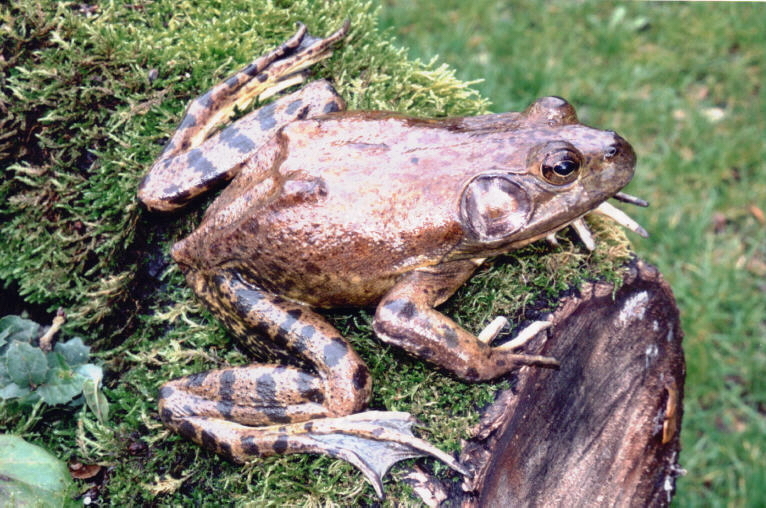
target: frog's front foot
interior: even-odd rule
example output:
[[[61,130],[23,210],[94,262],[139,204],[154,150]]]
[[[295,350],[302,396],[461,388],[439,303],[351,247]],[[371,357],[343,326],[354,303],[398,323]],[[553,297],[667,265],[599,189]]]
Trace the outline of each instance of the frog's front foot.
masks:
[[[386,294],[377,307],[373,325],[377,335],[385,342],[399,346],[416,356],[432,362],[448,370],[460,378],[472,382],[494,379],[522,365],[556,367],[560,364],[555,358],[513,352],[552,324],[548,321],[537,321],[525,328],[510,342],[497,346],[490,345],[507,321],[495,321],[476,336],[470,333],[434,308],[444,296],[453,293],[456,283],[462,283],[475,269],[477,264],[469,260],[443,264],[439,267],[413,271],[402,279]]]
[[[549,320],[542,320],[533,322],[522,329],[510,340],[493,348],[498,351],[512,351],[522,347],[541,332],[551,327],[554,323]],[[477,339],[484,344],[490,345],[499,334],[508,324],[508,319],[503,316],[498,316],[491,322],[477,335]],[[517,360],[519,364],[539,365],[556,367],[560,364],[555,358],[536,355],[519,355]]]
[[[164,423],[186,437],[211,450],[238,462],[245,462],[255,457],[294,453],[313,453],[322,454],[347,461],[359,469],[371,483],[380,499],[384,497],[382,479],[393,464],[404,459],[422,456],[431,456],[443,462],[456,471],[468,476],[469,472],[450,455],[414,435],[411,429],[416,420],[407,412],[368,411],[340,417],[315,419],[304,422],[262,427],[255,427],[220,418],[198,415],[183,415],[175,412],[189,410],[188,405],[182,409],[172,400],[173,394],[164,389],[161,405]],[[169,406],[176,406],[174,410],[169,410]]]

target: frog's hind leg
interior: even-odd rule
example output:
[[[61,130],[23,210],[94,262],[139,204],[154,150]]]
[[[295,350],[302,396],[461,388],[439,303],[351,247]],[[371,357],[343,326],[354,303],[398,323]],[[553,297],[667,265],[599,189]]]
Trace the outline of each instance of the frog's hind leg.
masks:
[[[438,458],[465,475],[465,470],[449,455],[413,435],[411,430],[414,420],[408,413],[376,411],[356,412],[363,410],[370,396],[371,382],[367,367],[350,346],[326,320],[305,306],[284,300],[243,281],[233,272],[223,272],[210,279],[193,271],[187,273],[188,282],[250,349],[257,349],[252,337],[255,332],[264,340],[270,340],[313,366],[313,372],[298,367],[260,364],[216,370],[175,380],[161,387],[160,414],[165,423],[183,435],[212,450],[239,462],[258,456],[293,453],[319,453],[346,460],[361,470],[373,485],[378,495],[382,496],[382,478],[391,465],[405,458],[428,455]]]
[[[299,73],[314,64],[332,55],[331,48],[333,44],[344,37],[348,31],[349,26],[347,22],[337,31],[324,39],[315,38],[308,34],[304,25],[300,24],[297,33],[277,48],[265,55],[257,58],[244,68],[197,98],[189,105],[179,128],[165,149],[165,154],[170,156],[200,144],[221,124],[226,122],[236,109],[243,109],[256,98],[265,99],[286,88],[301,82],[305,76]]]
[[[243,69],[198,97],[190,103],[178,128],[139,187],[139,198],[148,208],[167,211],[181,207],[219,182],[231,179],[254,152],[274,135],[279,128],[292,121],[334,111],[345,109],[345,103],[325,80],[312,83],[303,89],[250,113],[232,125],[218,132],[220,125],[225,124],[236,111],[244,109],[257,98],[264,99],[305,79],[304,69],[330,56],[332,44],[344,37],[348,30],[348,23],[324,40],[310,36],[302,24],[294,36],[271,52],[256,59]]]

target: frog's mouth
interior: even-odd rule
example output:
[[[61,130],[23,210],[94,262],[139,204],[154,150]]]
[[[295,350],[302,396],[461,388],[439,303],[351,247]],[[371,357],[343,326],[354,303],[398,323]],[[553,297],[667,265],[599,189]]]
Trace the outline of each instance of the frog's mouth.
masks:
[[[608,217],[627,229],[645,238],[649,236],[648,232],[627,214],[609,203],[605,201],[588,213],[594,213]],[[595,242],[591,233],[582,216],[570,223],[573,228],[585,246],[590,250],[595,250]],[[612,198],[622,202],[643,207],[647,207],[648,203],[640,198],[621,192],[617,192]],[[552,234],[548,238],[549,241],[555,241]]]

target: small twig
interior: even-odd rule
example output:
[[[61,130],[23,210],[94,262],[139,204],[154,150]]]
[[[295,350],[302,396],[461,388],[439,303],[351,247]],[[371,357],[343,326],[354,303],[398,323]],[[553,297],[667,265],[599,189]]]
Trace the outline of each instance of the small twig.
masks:
[[[50,327],[46,332],[39,340],[39,346],[42,351],[47,352],[51,351],[53,346],[53,340],[54,336],[60,329],[66,320],[66,316],[62,308],[59,307]]]

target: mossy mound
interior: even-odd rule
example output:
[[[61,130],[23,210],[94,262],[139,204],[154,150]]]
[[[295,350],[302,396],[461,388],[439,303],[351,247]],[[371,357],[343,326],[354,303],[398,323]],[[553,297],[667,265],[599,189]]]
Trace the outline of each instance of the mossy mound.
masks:
[[[378,32],[373,5],[356,0],[275,2],[229,1],[77,4],[42,0],[22,0],[1,8],[0,111],[0,280],[3,286],[4,311],[30,309],[42,315],[63,306],[69,318],[66,328],[91,339],[109,373],[105,391],[112,405],[111,421],[104,426],[84,410],[69,418],[61,412],[45,411],[25,435],[63,457],[112,467],[100,495],[111,504],[252,502],[267,505],[331,502],[347,505],[376,502],[373,491],[349,465],[320,456],[272,457],[239,468],[164,430],[156,415],[156,390],[164,380],[246,360],[231,344],[224,328],[196,302],[167,254],[170,245],[194,227],[203,206],[172,216],[149,215],[135,201],[136,186],[177,124],[189,100],[291,34],[297,21],[303,21],[313,34],[328,34],[349,17],[353,30],[331,59],[316,67],[316,76],[330,78],[353,109],[390,109],[423,116],[471,115],[488,111],[488,103],[444,66],[408,60],[387,34]],[[499,313],[515,318],[548,309],[553,298],[584,279],[606,276],[618,280],[618,268],[629,254],[623,234],[598,221],[599,249],[589,254],[564,234],[560,248],[534,244],[516,255],[499,258],[482,269],[447,305],[445,311],[473,331]],[[369,364],[377,384],[372,406],[413,412],[425,425],[422,434],[444,449],[456,451],[481,407],[492,400],[494,390],[510,381],[468,386],[381,344],[372,337],[369,311],[329,315]],[[0,417],[6,429],[19,428],[26,415],[14,407],[2,407]],[[410,500],[409,486],[391,481],[386,487],[391,500]],[[449,478],[443,465],[428,464]]]

